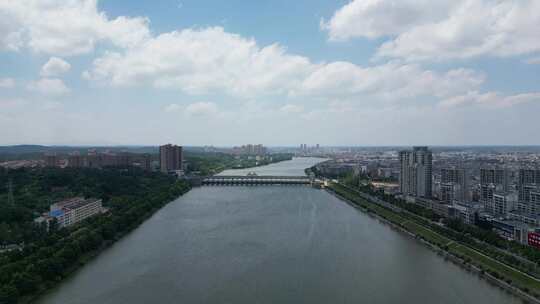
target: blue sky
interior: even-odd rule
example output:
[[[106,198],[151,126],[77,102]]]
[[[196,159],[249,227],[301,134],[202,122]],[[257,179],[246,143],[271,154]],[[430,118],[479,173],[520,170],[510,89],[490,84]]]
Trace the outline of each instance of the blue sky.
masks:
[[[221,146],[255,143],[270,145],[296,145],[302,143],[330,145],[446,145],[539,144],[534,134],[540,131],[537,115],[540,111],[540,39],[537,34],[540,23],[540,2],[532,0],[525,1],[467,0],[449,1],[405,0],[398,2],[386,0],[323,1],[205,1],[49,0],[21,0],[0,3],[0,71],[0,144],[157,144],[168,142],[189,145],[216,145]]]

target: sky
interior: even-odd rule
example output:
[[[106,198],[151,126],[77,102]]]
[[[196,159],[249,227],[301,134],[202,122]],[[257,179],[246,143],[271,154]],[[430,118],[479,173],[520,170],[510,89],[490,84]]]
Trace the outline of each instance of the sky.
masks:
[[[537,145],[540,129],[540,0],[355,0],[349,1],[303,0],[246,1],[172,0],[140,1],[118,0],[0,0],[0,145],[27,144],[64,145],[149,145],[164,144],[231,146],[258,142],[270,146],[295,146],[302,143],[338,146],[412,145]]]

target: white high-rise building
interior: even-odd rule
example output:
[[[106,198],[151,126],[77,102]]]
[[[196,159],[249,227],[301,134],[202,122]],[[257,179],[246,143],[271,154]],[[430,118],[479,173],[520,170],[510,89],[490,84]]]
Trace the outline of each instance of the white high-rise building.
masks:
[[[400,190],[402,194],[418,197],[432,198],[432,152],[426,147],[413,147],[412,151],[399,151],[400,167]]]

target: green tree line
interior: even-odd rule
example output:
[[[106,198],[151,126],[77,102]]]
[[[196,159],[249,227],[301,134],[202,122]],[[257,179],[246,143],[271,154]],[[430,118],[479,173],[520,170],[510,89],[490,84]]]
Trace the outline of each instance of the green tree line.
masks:
[[[63,169],[48,168],[44,169],[24,169],[0,172],[0,182],[5,183],[9,180],[13,180],[15,204],[8,205],[5,192],[0,199],[0,225],[4,227],[2,243],[17,242],[23,245],[21,250],[14,250],[0,254],[0,303],[17,303],[28,300],[56,284],[88,259],[139,225],[148,217],[164,205],[189,190],[189,184],[163,174],[143,171],[135,168],[127,169],[110,168],[104,169]],[[33,217],[48,209],[49,204],[58,199],[74,195],[102,198],[106,207],[111,208],[109,213],[92,217],[78,224],[62,229],[57,229],[53,222],[48,232],[44,226],[39,226],[33,223]]]
[[[347,185],[365,193],[372,195],[419,216],[416,220],[421,221],[423,225],[429,227],[435,231],[452,239],[457,240],[487,255],[504,262],[524,272],[536,277],[540,277],[537,265],[540,264],[540,251],[536,248],[522,244],[518,242],[504,239],[494,232],[490,224],[477,220],[474,225],[469,225],[456,218],[444,219],[445,227],[431,223],[440,220],[440,216],[436,214],[431,210],[415,204],[409,204],[391,194],[385,194],[384,191],[376,191],[370,183],[365,184],[361,182],[364,178],[361,176],[355,176],[351,174],[344,178],[342,182]]]

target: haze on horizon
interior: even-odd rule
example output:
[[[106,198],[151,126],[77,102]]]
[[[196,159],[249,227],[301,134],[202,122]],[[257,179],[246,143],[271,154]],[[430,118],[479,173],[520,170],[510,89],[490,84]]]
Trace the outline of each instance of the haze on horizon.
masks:
[[[295,146],[301,143],[341,146],[456,145],[538,145],[540,102],[540,1],[461,0],[419,1],[362,0],[342,1],[307,0],[291,1],[191,1],[68,0],[0,1],[0,145],[25,144],[65,145],[155,145],[168,142],[190,145],[232,146],[247,143],[262,143],[269,146]]]

